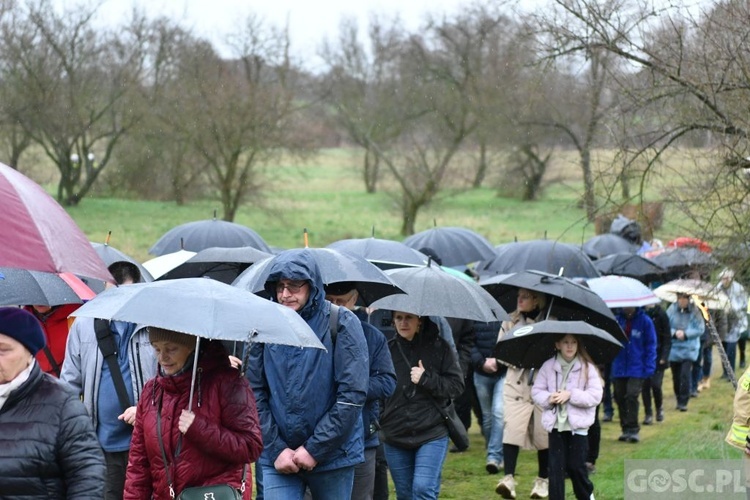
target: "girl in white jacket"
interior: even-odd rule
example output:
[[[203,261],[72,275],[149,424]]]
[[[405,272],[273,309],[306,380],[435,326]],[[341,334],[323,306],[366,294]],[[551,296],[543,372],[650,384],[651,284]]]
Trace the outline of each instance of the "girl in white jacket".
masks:
[[[566,471],[571,480],[576,498],[580,500],[594,499],[593,491],[595,487],[589,479],[585,463],[588,450],[588,429],[594,422],[596,406],[601,402],[603,390],[602,382],[597,369],[578,337],[573,335],[566,335],[555,343],[557,354],[545,362],[540,369],[532,389],[532,397],[535,403],[543,408],[542,425],[549,433],[549,490],[550,498],[557,499],[565,498],[565,475]]]

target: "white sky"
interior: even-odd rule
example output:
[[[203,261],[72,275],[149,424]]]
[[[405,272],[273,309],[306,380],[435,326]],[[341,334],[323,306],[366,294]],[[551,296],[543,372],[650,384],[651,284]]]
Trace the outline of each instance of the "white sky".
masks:
[[[251,12],[259,15],[271,24],[282,27],[288,22],[294,54],[305,57],[314,57],[316,51],[324,37],[335,38],[342,16],[355,17],[360,20],[360,27],[365,27],[371,12],[400,16],[406,28],[411,29],[417,28],[426,13],[455,13],[460,6],[469,4],[468,0],[131,0],[104,0],[99,12],[104,22],[115,24],[131,10],[133,4],[144,6],[150,15],[164,14],[195,30],[195,32],[212,40],[218,47],[224,34],[231,32],[238,22],[244,20]]]

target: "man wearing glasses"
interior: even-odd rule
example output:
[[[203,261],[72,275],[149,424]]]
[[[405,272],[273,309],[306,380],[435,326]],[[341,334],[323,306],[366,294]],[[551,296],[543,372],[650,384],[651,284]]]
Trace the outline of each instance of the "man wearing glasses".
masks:
[[[339,308],[337,325],[331,325],[331,304],[325,298],[325,291],[318,267],[311,253],[303,248],[281,252],[271,265],[265,291],[280,304],[298,312],[316,334],[327,350],[311,349],[271,344],[254,344],[251,353],[248,376],[255,393],[263,433],[264,449],[258,464],[262,471],[263,495],[266,500],[283,499],[301,500],[307,488],[315,499],[348,499],[352,492],[355,466],[364,461],[363,432],[361,414],[367,395],[369,370],[368,349],[359,319],[346,308]],[[337,334],[332,338],[332,328]]]

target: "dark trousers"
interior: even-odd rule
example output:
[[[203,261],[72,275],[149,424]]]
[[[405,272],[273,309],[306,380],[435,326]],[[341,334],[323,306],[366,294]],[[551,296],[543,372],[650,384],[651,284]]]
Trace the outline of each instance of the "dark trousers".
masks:
[[[688,360],[669,363],[672,374],[674,392],[676,396],[678,406],[687,406],[690,397],[691,381],[691,375],[692,361]]]
[[[663,410],[663,392],[662,388],[663,382],[664,370],[657,369],[651,377],[644,379],[642,392],[642,396],[645,415],[653,415],[652,406],[652,394],[653,396],[653,401],[656,411]]]
[[[618,406],[621,426],[623,433],[636,434],[639,432],[640,428],[638,420],[639,400],[643,385],[643,378],[628,377],[630,378],[617,378],[613,380],[614,384],[614,394],[615,400]]]
[[[744,368],[746,359],[745,358],[746,339],[741,337],[740,338],[737,343],[737,348],[739,356],[739,364],[740,368]]]
[[[601,436],[601,426],[599,418],[599,411],[601,404],[595,408],[595,418],[594,422],[588,431],[588,450],[586,462],[593,464],[595,464],[599,456]]]
[[[382,442],[376,449],[376,457],[375,480],[373,500],[388,500],[389,496],[388,483],[388,468],[383,446]]]
[[[612,417],[614,413],[614,410],[612,402],[612,393],[611,386],[612,388],[611,373],[611,364],[605,364],[603,372],[604,385],[603,394],[603,402],[602,400],[604,415],[607,416]]]
[[[105,490],[104,500],[123,500],[125,476],[128,460],[129,451],[121,452],[104,452],[106,467]]]
[[[588,472],[585,464],[588,451],[588,436],[575,434],[569,431],[560,432],[553,428],[549,435],[549,499],[565,499],[565,480],[566,472],[571,481],[576,498],[580,500],[589,500],[594,489],[592,482],[588,479]]]
[[[454,400],[455,409],[458,416],[468,431],[471,425],[471,418],[473,402],[476,398],[473,380],[473,370],[469,370],[468,375],[464,378],[465,388],[462,394]]]

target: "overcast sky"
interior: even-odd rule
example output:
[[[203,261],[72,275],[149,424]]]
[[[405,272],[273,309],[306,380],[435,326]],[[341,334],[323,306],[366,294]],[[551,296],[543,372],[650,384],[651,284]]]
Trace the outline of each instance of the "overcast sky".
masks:
[[[313,56],[320,42],[325,36],[334,37],[338,30],[339,22],[342,16],[357,17],[364,28],[371,11],[392,15],[399,14],[408,29],[416,28],[426,13],[455,13],[460,6],[468,4],[467,0],[132,0],[105,0],[99,13],[107,20],[117,20],[127,13],[133,4],[144,6],[150,15],[164,14],[181,21],[218,44],[223,34],[230,32],[237,22],[244,19],[251,13],[257,13],[273,25],[284,26],[288,21],[294,53],[303,56]]]

